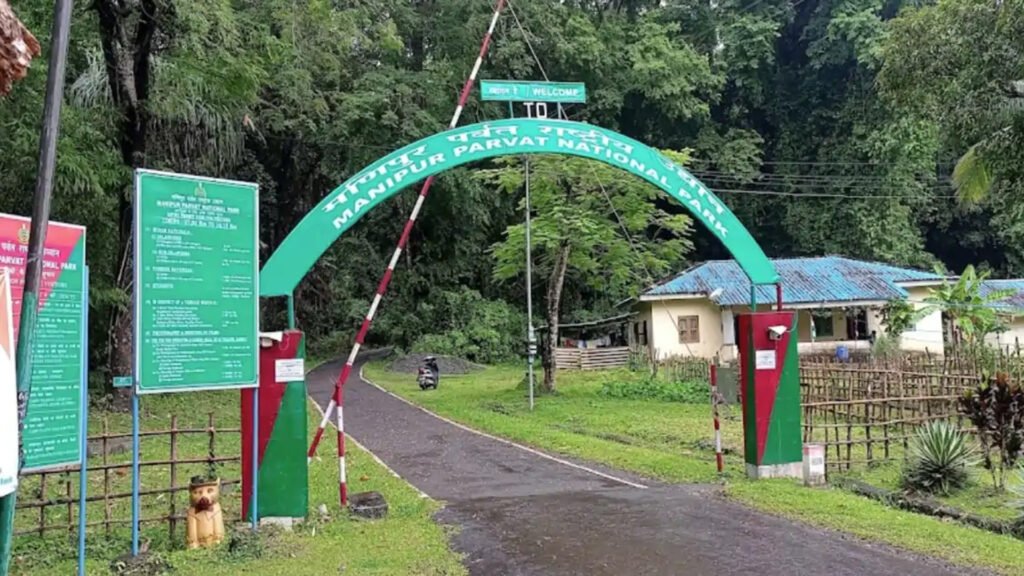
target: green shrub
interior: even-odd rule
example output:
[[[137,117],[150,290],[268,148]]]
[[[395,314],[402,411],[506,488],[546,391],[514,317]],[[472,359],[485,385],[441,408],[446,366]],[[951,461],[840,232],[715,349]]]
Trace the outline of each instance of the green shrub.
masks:
[[[418,337],[412,345],[412,352],[455,356],[484,364],[492,364],[513,360],[525,351],[526,321],[523,314],[505,302],[486,299],[478,292],[464,288],[457,292],[442,292],[438,303],[421,306],[419,313],[430,328],[428,332]]]
[[[307,358],[322,359],[333,359],[339,357],[348,353],[352,346],[354,334],[346,331],[332,331],[328,335],[318,338],[307,338]]]
[[[650,376],[635,380],[615,380],[604,383],[600,391],[601,395],[614,398],[633,399],[644,399],[686,403],[710,403],[710,391],[706,382],[694,381],[667,381]]]
[[[905,489],[927,493],[945,495],[964,487],[970,481],[970,468],[976,464],[976,449],[968,440],[967,436],[955,427],[947,422],[936,421],[925,424],[911,441],[909,457],[903,472],[902,482]]]
[[[907,331],[923,318],[924,314],[910,303],[903,299],[892,299],[881,310],[881,323],[886,329],[886,334],[894,339],[898,339],[900,335]]]
[[[877,337],[871,348],[871,353],[872,357],[883,360],[896,359],[902,355],[899,338],[883,334]]]

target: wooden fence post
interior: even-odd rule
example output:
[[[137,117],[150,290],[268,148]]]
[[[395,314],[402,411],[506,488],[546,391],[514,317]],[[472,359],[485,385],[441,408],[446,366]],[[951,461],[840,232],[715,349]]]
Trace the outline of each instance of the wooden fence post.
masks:
[[[111,491],[110,484],[110,471],[108,467],[108,446],[109,424],[108,417],[105,415],[102,420],[102,438],[101,442],[102,454],[102,460],[104,479],[104,516],[105,534],[109,537],[111,530],[111,523],[112,517],[111,502],[109,496]]]
[[[215,463],[215,440],[216,436],[215,421],[215,416],[213,412],[208,413],[208,430],[209,436],[208,459],[208,465],[212,467]]]
[[[46,528],[46,507],[40,507],[39,514],[39,536],[44,536]],[[46,481],[48,476],[45,472],[40,475],[40,499],[44,501],[48,499],[47,490],[47,483]]]
[[[74,512],[74,500],[72,486],[72,482],[70,478],[70,472],[67,472],[65,478],[65,491],[67,503],[67,513],[68,523],[67,528],[69,536],[74,534],[75,526],[73,510]]]

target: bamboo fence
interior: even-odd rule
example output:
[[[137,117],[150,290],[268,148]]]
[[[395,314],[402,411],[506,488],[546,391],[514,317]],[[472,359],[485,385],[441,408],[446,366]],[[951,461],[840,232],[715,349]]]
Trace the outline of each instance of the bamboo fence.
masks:
[[[831,469],[848,470],[856,466],[877,464],[903,457],[916,428],[927,422],[945,419],[963,428],[963,421],[957,410],[957,399],[967,390],[976,386],[981,378],[975,374],[952,372],[917,366],[898,366],[865,363],[859,364],[807,360],[801,362],[800,374],[803,438],[804,443],[817,443],[825,446],[827,455],[826,462]]]
[[[824,444],[827,455],[826,462],[831,470],[849,470],[854,467],[874,465],[904,458],[909,444],[918,427],[928,422],[940,420],[947,421],[972,434],[973,428],[958,411],[958,400],[965,392],[976,388],[989,373],[1004,372],[1017,382],[1024,380],[1024,359],[1019,346],[1001,349],[989,347],[975,351],[966,351],[941,357],[926,354],[905,356],[889,359],[861,358],[847,363],[825,358],[801,358],[800,371],[803,441]]]

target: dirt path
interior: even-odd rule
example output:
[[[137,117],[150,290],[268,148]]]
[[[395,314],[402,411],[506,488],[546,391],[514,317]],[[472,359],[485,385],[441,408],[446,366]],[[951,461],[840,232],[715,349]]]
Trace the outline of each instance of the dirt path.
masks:
[[[462,528],[454,543],[474,576],[650,575],[665,576],[745,575],[768,576],[820,575],[837,576],[943,576],[955,574],[978,574],[977,570],[959,570],[934,561],[768,516],[718,498],[708,486],[663,485],[591,464],[553,458],[468,431],[429,414],[355,377],[346,388],[345,417],[347,432],[418,489],[447,504],[438,519]],[[315,369],[308,377],[309,392],[322,407],[327,403],[342,362],[332,362]]]

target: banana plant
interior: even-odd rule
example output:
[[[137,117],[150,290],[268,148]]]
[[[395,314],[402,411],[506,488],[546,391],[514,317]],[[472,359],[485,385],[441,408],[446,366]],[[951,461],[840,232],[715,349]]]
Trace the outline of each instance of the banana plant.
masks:
[[[955,346],[962,343],[973,344],[983,341],[985,336],[1005,330],[1006,326],[1000,317],[997,304],[1015,293],[1013,290],[994,290],[984,294],[983,285],[990,275],[989,271],[977,272],[972,265],[968,265],[963,272],[955,281],[945,280],[924,299],[927,304],[922,313],[926,315],[940,309],[948,319],[949,339]],[[943,275],[943,271],[937,267],[936,272]]]

